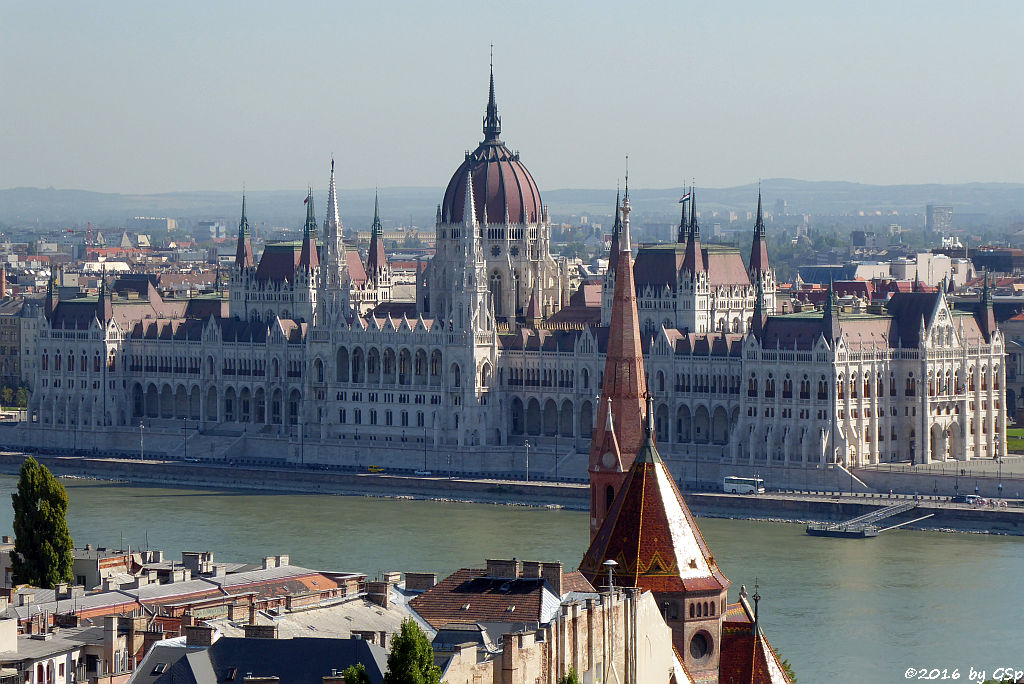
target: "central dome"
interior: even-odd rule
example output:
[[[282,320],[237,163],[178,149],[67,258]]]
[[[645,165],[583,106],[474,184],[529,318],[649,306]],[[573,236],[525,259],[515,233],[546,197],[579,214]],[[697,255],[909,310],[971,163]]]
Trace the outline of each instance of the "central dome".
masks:
[[[500,139],[500,118],[497,114],[492,69],[488,104],[483,123],[484,139],[476,149],[468,155],[453,175],[447,187],[441,207],[441,220],[445,223],[457,223],[463,220],[467,170],[472,176],[476,218],[479,223],[504,224],[507,219],[510,224],[529,224],[538,223],[542,214],[542,206],[539,190],[532,176],[519,159],[519,155],[511,152]]]

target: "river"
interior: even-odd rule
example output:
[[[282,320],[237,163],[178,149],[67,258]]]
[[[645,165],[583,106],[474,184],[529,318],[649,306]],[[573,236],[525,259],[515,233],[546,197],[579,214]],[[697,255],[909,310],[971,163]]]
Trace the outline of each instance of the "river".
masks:
[[[732,580],[731,601],[744,583],[752,594],[755,577],[761,590],[760,617],[769,640],[792,664],[801,684],[855,684],[905,681],[906,668],[960,668],[961,680],[967,681],[967,669],[1011,665],[1024,670],[1024,538],[895,530],[874,539],[852,540],[807,537],[801,525],[701,518],[700,527],[725,574]],[[488,556],[563,561],[569,570],[576,566],[588,543],[588,525],[586,513],[552,509],[318,495],[290,495],[156,488],[64,479],[70,497],[69,524],[76,544],[145,546],[162,549],[175,558],[184,550],[212,550],[218,560],[256,561],[264,555],[288,553],[293,564],[319,569],[361,571],[371,575],[384,570],[436,571],[441,577],[460,567],[480,567]],[[0,505],[0,531],[11,534],[11,506]],[[17,478],[0,474],[0,490],[9,495]]]

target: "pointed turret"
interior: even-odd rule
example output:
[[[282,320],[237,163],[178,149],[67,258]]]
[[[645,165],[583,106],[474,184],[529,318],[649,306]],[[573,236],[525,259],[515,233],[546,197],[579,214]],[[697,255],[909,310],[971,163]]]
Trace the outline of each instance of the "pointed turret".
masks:
[[[314,202],[311,189],[309,189],[306,200],[307,212],[304,228],[303,238],[299,264],[311,270],[319,266],[319,256],[316,241],[318,236],[318,232],[314,209]]]
[[[696,219],[695,194],[691,189],[691,200],[690,227],[683,262],[683,270],[689,273],[694,277],[705,271],[704,260],[700,239],[699,230],[699,226]]]
[[[484,142],[496,142],[500,140],[501,121],[497,109],[495,94],[493,68],[493,56],[492,58],[490,69],[489,96],[483,123]]]
[[[766,240],[765,227],[763,217],[761,192],[759,187],[757,209],[748,269],[751,274],[759,276],[763,273],[769,271],[769,261]]]
[[[681,217],[677,232],[677,242],[680,244],[686,244],[689,234],[689,230],[687,214],[687,204],[692,195],[688,193],[680,200],[681,208]]]
[[[765,308],[764,303],[764,290],[762,281],[759,277],[756,281],[756,290],[754,306],[754,311],[752,319],[752,328],[751,332],[760,340],[768,318],[768,313]]]
[[[59,303],[59,295],[55,296],[54,287],[54,278],[52,275],[48,278],[47,289],[47,294],[45,304],[45,311],[47,318],[51,317],[56,307],[57,303]]]
[[[591,533],[596,534],[621,486],[625,475],[643,440],[642,419],[644,412],[643,396],[646,385],[634,278],[630,248],[629,207],[628,183],[621,209],[623,226],[619,251],[616,257],[615,279],[605,360],[604,378],[598,416],[612,412],[617,431],[614,437],[608,437],[606,423],[598,422],[592,434],[590,457],[591,503]],[[608,449],[612,439],[617,443],[620,453]]]
[[[980,328],[986,342],[990,342],[994,333],[996,332],[997,327],[994,315],[993,306],[989,288],[989,277],[987,271],[984,276],[984,282],[982,294],[975,314]]]
[[[241,214],[239,225],[236,250],[235,266],[240,269],[254,267],[254,262],[253,251],[251,242],[250,227],[247,219],[246,208],[246,197],[243,191]]]
[[[840,335],[839,314],[839,309],[832,281],[830,280],[825,304],[823,308],[822,324],[823,336],[831,346]]]
[[[371,228],[371,235],[369,248],[366,261],[366,267],[367,277],[377,285],[381,284],[385,279],[386,272],[389,268],[388,262],[385,250],[382,225],[379,210],[379,197],[375,192],[375,201],[374,216]],[[387,283],[390,284],[390,278]]]
[[[101,325],[105,326],[113,316],[112,305],[112,298],[106,287],[106,275],[104,269],[101,273],[100,282],[100,286],[98,294],[96,315]]]

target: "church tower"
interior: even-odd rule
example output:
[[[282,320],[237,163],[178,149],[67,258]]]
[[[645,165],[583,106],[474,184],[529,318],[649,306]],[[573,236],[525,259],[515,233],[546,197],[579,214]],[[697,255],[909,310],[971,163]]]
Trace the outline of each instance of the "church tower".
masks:
[[[612,506],[628,470],[643,441],[642,420],[644,409],[643,395],[646,388],[632,260],[629,222],[630,204],[627,181],[625,195],[621,206],[622,228],[618,254],[615,255],[615,278],[601,397],[597,413],[598,419],[592,434],[589,462],[591,493],[591,535],[596,534]]]
[[[580,572],[596,587],[608,587],[608,571],[604,561],[616,561],[613,573],[616,586],[635,587],[652,592],[672,633],[673,645],[694,681],[718,683],[724,619],[730,582],[718,566],[676,484],[660,456],[655,443],[653,399],[648,398],[642,446],[638,450],[607,517],[603,520],[580,564]],[[636,431],[640,424],[627,426],[624,420],[618,420],[619,429]]]

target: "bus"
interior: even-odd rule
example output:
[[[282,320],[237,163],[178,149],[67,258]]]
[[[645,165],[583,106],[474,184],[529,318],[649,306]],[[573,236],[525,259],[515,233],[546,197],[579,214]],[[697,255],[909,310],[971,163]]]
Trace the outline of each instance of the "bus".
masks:
[[[760,494],[765,492],[764,479],[757,477],[748,477],[726,476],[723,481],[723,491],[727,493],[740,494],[754,493]]]

